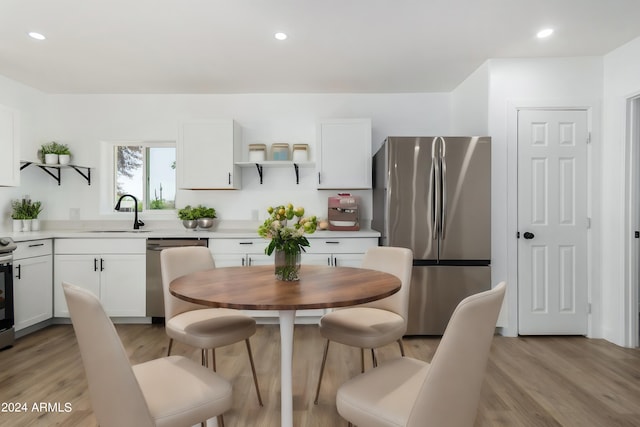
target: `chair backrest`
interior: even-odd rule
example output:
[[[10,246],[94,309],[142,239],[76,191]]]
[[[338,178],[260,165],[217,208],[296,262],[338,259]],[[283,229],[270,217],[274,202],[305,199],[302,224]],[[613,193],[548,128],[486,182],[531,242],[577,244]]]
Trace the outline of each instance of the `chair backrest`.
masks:
[[[64,283],[62,285],[86,373],[93,410],[100,427],[134,426],[154,426],[155,423],[151,416],[145,399],[131,367],[130,362],[112,322],[106,314],[99,300],[90,292],[79,287]]]
[[[362,305],[366,307],[372,307],[395,312],[404,318],[406,323],[408,316],[409,297],[413,258],[413,254],[410,249],[398,247],[370,247],[365,254],[361,267],[380,271],[392,274],[399,278],[401,282],[401,288],[398,292],[391,296],[386,298]]]
[[[216,268],[211,252],[207,247],[197,246],[190,247],[184,247],[168,248],[161,251],[161,271],[163,286],[163,291],[165,314],[165,318],[169,319],[181,313],[197,309],[202,309],[207,307],[178,299],[169,293],[169,286],[171,281],[178,277],[194,272]]]
[[[409,418],[408,427],[472,427],[474,424],[487,362],[497,320],[506,289],[506,283],[502,282],[493,289],[470,296],[461,301],[452,315],[438,347],[432,359],[428,373]]]

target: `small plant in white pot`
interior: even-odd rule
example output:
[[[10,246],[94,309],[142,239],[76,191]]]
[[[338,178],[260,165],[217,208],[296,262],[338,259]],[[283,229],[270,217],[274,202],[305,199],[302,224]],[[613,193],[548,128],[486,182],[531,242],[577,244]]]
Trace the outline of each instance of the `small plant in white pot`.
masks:
[[[68,164],[70,160],[70,150],[66,144],[61,144],[54,141],[42,145],[39,151],[39,155],[41,159],[44,164]]]

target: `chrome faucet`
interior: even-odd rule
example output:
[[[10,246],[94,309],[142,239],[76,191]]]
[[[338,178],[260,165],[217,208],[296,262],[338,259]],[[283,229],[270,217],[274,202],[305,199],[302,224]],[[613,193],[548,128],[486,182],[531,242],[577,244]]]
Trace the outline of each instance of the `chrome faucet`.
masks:
[[[138,215],[138,201],[136,197],[130,194],[123,194],[119,199],[114,209],[119,211],[121,206],[121,202],[123,198],[128,197],[126,196],[131,197],[134,201],[134,206],[135,212],[133,228],[134,230],[138,230],[140,227],[145,225],[143,221],[139,220]]]

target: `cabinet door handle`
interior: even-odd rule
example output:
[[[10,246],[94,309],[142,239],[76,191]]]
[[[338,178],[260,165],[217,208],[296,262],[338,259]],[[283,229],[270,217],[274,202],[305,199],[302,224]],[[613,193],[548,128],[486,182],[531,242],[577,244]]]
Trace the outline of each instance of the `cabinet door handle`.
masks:
[[[16,267],[17,273],[16,277],[17,279],[21,279],[21,266],[19,263]]]
[[[239,242],[240,245],[253,245],[253,242]]]
[[[97,262],[98,261],[97,258],[94,258],[94,272],[97,271],[98,271]]]
[[[40,243],[36,244],[29,244],[28,247],[33,247],[44,246],[44,243]]]
[[[318,172],[318,184],[321,184],[321,174],[322,173]]]
[[[231,185],[231,173],[229,173],[228,176],[228,184]]]
[[[101,258],[100,261],[100,271],[103,271],[104,269],[104,259]]]
[[[325,241],[326,244],[338,244],[341,242],[337,241]]]
[[[252,266],[252,259],[250,256],[248,259],[248,266]]]
[[[336,266],[338,266],[337,259],[336,257],[333,258],[334,262],[334,266],[338,267]]]
[[[245,266],[245,258],[242,258],[241,263],[242,266]]]
[[[331,257],[328,257],[327,260],[327,265],[330,266],[331,266]]]

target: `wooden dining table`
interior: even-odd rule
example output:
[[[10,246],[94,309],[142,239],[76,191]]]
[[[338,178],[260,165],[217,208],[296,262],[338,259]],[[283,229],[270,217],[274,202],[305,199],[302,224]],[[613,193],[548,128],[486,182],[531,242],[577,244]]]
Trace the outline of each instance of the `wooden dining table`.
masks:
[[[335,267],[303,265],[300,271],[300,280],[292,282],[281,281],[276,279],[273,266],[255,266],[218,268],[191,273],[173,280],[170,284],[170,293],[180,299],[206,306],[247,310],[277,310],[279,314],[281,345],[281,427],[293,427],[292,365],[293,361],[293,336],[296,310],[334,308],[361,304],[384,298],[395,293],[400,289],[401,283],[396,276],[375,270],[349,267]]]

